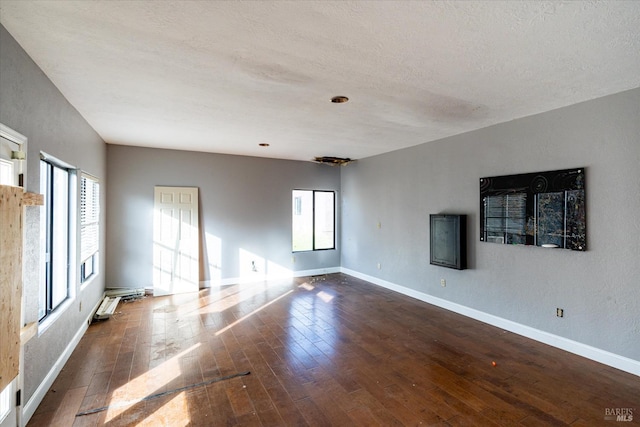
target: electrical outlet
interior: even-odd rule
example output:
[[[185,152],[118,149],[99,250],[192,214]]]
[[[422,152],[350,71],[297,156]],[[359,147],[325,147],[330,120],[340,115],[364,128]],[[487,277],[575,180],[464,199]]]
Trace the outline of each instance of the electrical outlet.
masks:
[[[381,229],[381,224],[380,220],[377,224],[377,228],[380,229]]]
[[[446,287],[446,281],[443,277],[440,281],[440,283],[442,287]]]
[[[564,314],[564,310],[562,308],[558,308],[557,307],[556,312],[557,317],[564,317],[563,312]]]
[[[381,263],[377,263],[377,269],[380,270],[381,270]]]

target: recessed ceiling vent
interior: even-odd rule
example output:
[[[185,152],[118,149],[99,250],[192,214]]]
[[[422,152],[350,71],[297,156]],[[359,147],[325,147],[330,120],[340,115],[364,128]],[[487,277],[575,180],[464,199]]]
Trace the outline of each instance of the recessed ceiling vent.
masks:
[[[315,156],[314,161],[319,163],[326,164],[333,166],[339,165],[343,166],[354,161],[355,160],[353,160],[349,158],[343,158],[327,156],[323,156],[325,157],[316,157]]]

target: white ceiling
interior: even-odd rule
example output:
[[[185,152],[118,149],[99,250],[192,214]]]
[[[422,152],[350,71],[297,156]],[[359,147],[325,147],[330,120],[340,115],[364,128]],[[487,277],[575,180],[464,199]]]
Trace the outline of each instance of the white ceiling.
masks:
[[[325,1],[277,2],[159,1],[0,1],[0,21],[64,95],[108,143],[305,160],[318,156],[362,158],[430,141],[633,88],[640,87],[640,1],[568,2],[517,1],[329,2]],[[343,94],[351,98],[347,104],[331,104],[330,97]]]

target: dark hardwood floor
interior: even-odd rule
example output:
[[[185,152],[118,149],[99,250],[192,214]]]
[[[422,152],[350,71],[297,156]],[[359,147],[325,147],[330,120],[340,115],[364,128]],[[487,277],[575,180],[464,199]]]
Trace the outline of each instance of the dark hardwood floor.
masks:
[[[28,426],[238,426],[349,426],[353,425],[532,426],[570,425],[575,426],[619,425],[615,420],[606,420],[607,408],[633,408],[634,423],[640,418],[640,378],[629,374],[341,274],[291,280],[230,286],[217,290],[121,303],[113,319],[92,324],[31,420]],[[251,374],[223,379],[247,371]],[[85,416],[80,413],[103,408]]]

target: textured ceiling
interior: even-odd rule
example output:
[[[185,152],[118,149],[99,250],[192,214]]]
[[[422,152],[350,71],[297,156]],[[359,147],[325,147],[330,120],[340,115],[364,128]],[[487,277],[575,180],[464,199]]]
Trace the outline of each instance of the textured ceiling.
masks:
[[[107,143],[307,160],[319,155],[362,158],[430,141],[633,88],[640,87],[640,1],[570,2],[514,1],[335,2],[319,1],[289,2],[140,1],[0,1],[0,21]],[[349,96],[348,104],[330,104],[333,95]]]

